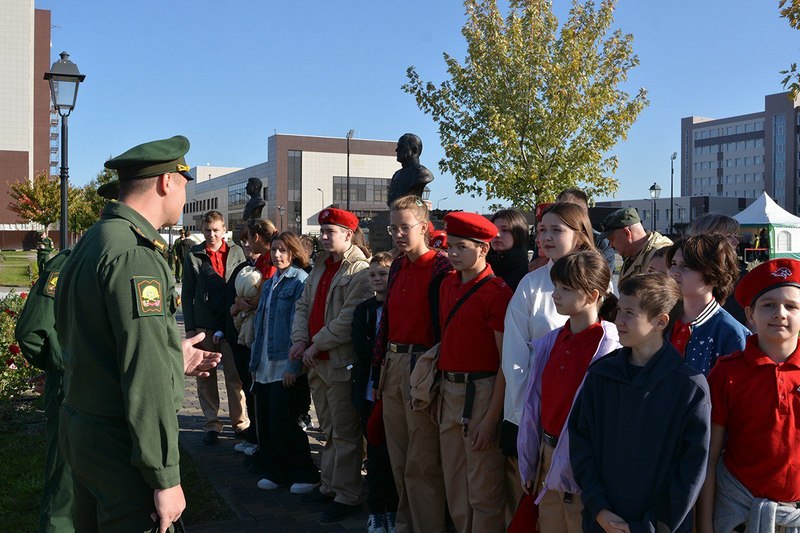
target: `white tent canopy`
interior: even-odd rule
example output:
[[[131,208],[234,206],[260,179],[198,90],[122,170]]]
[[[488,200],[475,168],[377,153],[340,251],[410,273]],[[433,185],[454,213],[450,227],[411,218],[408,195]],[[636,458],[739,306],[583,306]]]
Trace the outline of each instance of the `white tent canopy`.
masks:
[[[733,218],[743,227],[757,228],[766,227],[769,231],[769,258],[786,257],[800,259],[800,217],[793,215],[778,205],[767,193],[763,192],[753,203]]]

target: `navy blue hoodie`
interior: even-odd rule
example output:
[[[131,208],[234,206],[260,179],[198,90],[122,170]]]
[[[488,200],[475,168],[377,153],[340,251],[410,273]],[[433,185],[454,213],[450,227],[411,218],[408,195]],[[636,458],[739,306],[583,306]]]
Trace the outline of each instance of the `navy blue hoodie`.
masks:
[[[687,365],[670,343],[666,342],[645,367],[634,373],[629,367],[630,348],[621,348],[590,366],[583,388],[572,411],[568,424],[570,440],[570,459],[575,478],[582,491],[584,532],[603,532],[595,518],[601,510],[608,509],[628,522],[631,532],[655,532],[657,523],[662,523],[675,532],[690,532],[692,528],[691,511],[704,480],[708,461],[710,433],[710,396],[705,376]]]

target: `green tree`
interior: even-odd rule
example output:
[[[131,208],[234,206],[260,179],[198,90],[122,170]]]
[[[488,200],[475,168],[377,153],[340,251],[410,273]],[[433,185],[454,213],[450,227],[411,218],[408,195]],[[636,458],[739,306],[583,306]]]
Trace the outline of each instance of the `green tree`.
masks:
[[[99,219],[99,215],[107,200],[97,194],[97,188],[102,185],[118,178],[115,170],[103,169],[95,178],[83,187],[76,190],[75,199],[70,198],[69,215],[68,219],[71,231],[78,233],[82,233],[94,224]]]
[[[793,29],[800,29],[800,0],[779,0],[779,10],[780,16],[786,18]],[[785,75],[782,81],[783,87],[789,90],[791,99],[795,100],[800,92],[800,73],[797,68],[797,63],[792,63],[788,69],[780,72]]]
[[[638,61],[632,50],[633,36],[618,30],[609,33],[616,1],[604,0],[599,4],[574,0],[567,19],[560,29],[549,0],[511,0],[505,19],[494,0],[464,0],[468,19],[462,31],[467,43],[467,55],[463,64],[444,52],[449,78],[438,86],[422,80],[413,65],[407,72],[408,81],[402,88],[415,97],[419,107],[437,122],[445,156],[439,163],[440,170],[455,176],[457,192],[510,200],[515,205],[529,209],[536,201],[551,201],[563,187],[580,186],[592,195],[614,192],[619,184],[613,177],[619,161],[607,152],[620,140],[625,138],[631,125],[648,102],[643,88],[633,97],[619,88]]]
[[[35,175],[32,181],[26,179],[22,179],[10,185],[12,201],[8,205],[9,210],[17,214],[21,221],[39,223],[47,229],[53,224],[60,220],[60,184],[58,176],[53,176],[43,172]]]

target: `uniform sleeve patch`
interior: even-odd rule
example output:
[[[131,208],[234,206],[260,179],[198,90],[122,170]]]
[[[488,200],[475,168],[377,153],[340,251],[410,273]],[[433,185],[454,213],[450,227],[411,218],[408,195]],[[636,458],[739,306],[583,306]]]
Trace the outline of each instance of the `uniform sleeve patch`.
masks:
[[[163,316],[164,312],[164,304],[162,284],[161,280],[156,278],[140,276],[134,276],[132,280],[137,307],[138,317],[151,316]]]
[[[60,272],[58,271],[51,271],[46,281],[43,291],[44,295],[51,297],[54,297],[59,276]]]

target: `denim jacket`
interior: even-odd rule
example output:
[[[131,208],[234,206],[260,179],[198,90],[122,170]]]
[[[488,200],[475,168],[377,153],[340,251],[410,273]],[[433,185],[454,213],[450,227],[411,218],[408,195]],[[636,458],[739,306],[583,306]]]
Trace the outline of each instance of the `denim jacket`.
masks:
[[[256,373],[261,359],[264,335],[267,335],[268,356],[269,360],[284,360],[288,358],[288,352],[291,345],[292,320],[295,313],[295,304],[302,294],[305,282],[308,275],[305,271],[292,265],[281,276],[278,274],[264,281],[255,319],[255,337],[251,348],[250,371]],[[269,323],[265,331],[264,321],[269,293],[274,283],[278,283],[270,301],[269,316]],[[296,360],[291,363],[290,372],[298,374],[302,368],[302,361]]]
[[[518,441],[519,468],[522,481],[536,482],[541,434],[541,400],[542,376],[551,351],[563,326],[530,343],[534,355],[529,382],[525,397],[519,426]],[[547,489],[579,494],[580,490],[575,482],[570,465],[568,431],[565,423],[554,452],[550,470],[546,473],[543,487],[536,500],[538,505]],[[593,362],[620,347],[616,327],[613,323],[602,321],[603,335],[591,360]],[[580,386],[574,398],[576,398],[581,390]]]

